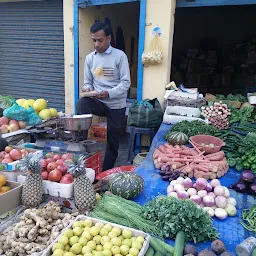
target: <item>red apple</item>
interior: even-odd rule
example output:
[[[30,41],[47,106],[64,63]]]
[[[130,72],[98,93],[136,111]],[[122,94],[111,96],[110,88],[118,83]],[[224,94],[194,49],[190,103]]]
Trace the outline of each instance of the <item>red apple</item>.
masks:
[[[53,159],[56,161],[60,159],[61,159],[61,155],[59,154],[57,154],[53,156]]]
[[[20,160],[22,158],[22,154],[20,150],[18,149],[12,149],[9,154],[11,159],[15,160],[13,161]]]
[[[0,157],[3,158],[4,158],[7,153],[5,151],[1,151],[3,152],[0,152]]]
[[[66,174],[61,178],[60,183],[65,184],[69,184],[73,182],[73,178],[71,174]]]
[[[48,172],[47,171],[43,171],[41,174],[42,179],[44,180],[48,180]]]
[[[60,159],[55,162],[59,165],[63,165],[64,163],[65,162],[61,159]]]
[[[46,158],[47,164],[54,162],[55,161],[51,158],[47,158],[47,160]]]
[[[45,157],[46,158],[53,158],[54,157],[54,153],[52,152],[50,152],[46,154]]]
[[[66,175],[67,167],[64,163],[63,165],[59,165],[57,166],[57,170],[62,171],[60,172],[64,175],[65,173]]]
[[[10,158],[4,158],[2,162],[3,163],[10,163],[14,161]]]
[[[4,158],[11,158],[10,155],[11,154],[5,154]]]
[[[40,162],[42,168],[46,168],[48,164],[47,159],[42,159]]]
[[[47,167],[47,171],[49,172],[57,168],[57,166],[58,166],[56,162],[52,162],[48,164]]]
[[[62,159],[65,161],[72,158],[71,154],[69,153],[64,154],[62,155]]]
[[[50,172],[48,176],[48,180],[56,182],[60,181],[62,177],[62,174],[59,170],[55,169],[51,171]]]

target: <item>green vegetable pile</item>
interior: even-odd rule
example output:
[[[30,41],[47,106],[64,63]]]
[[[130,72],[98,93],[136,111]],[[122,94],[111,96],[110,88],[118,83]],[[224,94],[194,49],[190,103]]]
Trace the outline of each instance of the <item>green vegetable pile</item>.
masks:
[[[186,241],[192,241],[195,243],[207,241],[215,239],[219,236],[218,235],[213,225],[211,217],[204,211],[202,209],[198,208],[196,204],[190,200],[180,200],[173,197],[159,196],[144,205],[143,210],[143,214],[146,219],[152,221],[161,231],[161,235],[166,238],[170,238],[174,239],[179,231],[184,231]]]
[[[256,111],[255,111],[253,106],[250,105],[240,109],[236,109],[231,107],[231,114],[229,118],[229,122],[231,125],[235,123],[239,123],[242,125],[248,123],[250,123],[255,124],[256,122]]]
[[[242,215],[242,217],[243,221],[240,221],[241,225],[246,229],[249,231],[254,232],[256,236],[256,205],[248,209],[243,210]]]
[[[184,121],[177,123],[172,126],[168,132],[165,137],[166,138],[168,137],[169,133],[174,132],[182,132],[188,136],[188,137],[203,134],[210,135],[214,135],[217,130],[214,126],[209,125],[201,121],[195,120],[197,121]]]
[[[223,100],[236,101],[243,102],[247,102],[247,98],[244,96],[240,94],[234,94],[236,95],[230,94],[228,94],[226,98],[225,96],[221,94],[217,94],[216,97],[219,100]]]

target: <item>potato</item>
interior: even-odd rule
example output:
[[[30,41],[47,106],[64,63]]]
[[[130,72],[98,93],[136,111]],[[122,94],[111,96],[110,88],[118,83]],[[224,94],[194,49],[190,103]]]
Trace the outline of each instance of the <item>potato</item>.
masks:
[[[215,256],[217,255],[213,252],[207,249],[205,249],[199,253],[198,256]]]
[[[190,254],[196,256],[197,254],[197,250],[195,246],[187,244],[184,249],[184,254]]]
[[[224,243],[220,239],[216,239],[218,240],[213,241],[211,245],[211,247],[213,251],[214,252],[218,255],[219,255],[225,252],[226,251],[226,247]]]

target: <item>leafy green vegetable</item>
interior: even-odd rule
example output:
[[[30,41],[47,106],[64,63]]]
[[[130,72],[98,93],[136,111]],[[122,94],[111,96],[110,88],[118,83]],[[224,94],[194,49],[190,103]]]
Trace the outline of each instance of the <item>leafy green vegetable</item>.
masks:
[[[218,235],[213,225],[211,217],[204,211],[198,207],[195,203],[190,200],[180,200],[173,197],[159,196],[145,204],[143,208],[143,214],[145,218],[153,222],[161,231],[163,237],[175,239],[176,236],[179,231],[184,231],[186,237],[186,241],[192,241],[195,243],[216,239]]]
[[[231,110],[231,114],[229,118],[229,123],[231,124],[239,122],[240,124],[244,124],[247,123],[250,118],[253,118],[254,120],[254,115],[253,110],[254,112],[254,107],[250,105],[251,106],[247,106],[241,109],[233,109]]]
[[[247,102],[247,98],[244,96],[240,94],[228,94],[226,98],[224,95],[220,94],[216,94],[216,98],[219,100],[223,100],[236,101],[243,102]]]

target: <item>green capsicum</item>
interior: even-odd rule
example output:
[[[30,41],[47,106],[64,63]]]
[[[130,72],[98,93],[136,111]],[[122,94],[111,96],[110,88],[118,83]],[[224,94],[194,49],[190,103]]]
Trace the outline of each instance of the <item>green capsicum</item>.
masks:
[[[250,168],[250,163],[247,161],[246,161],[242,162],[242,164],[243,168],[248,169]]]
[[[235,165],[235,169],[238,171],[242,171],[243,167],[241,163],[238,163]]]
[[[231,167],[235,167],[236,164],[236,160],[233,158],[228,158],[228,162],[227,160],[229,166]]]
[[[251,167],[252,172],[255,174],[256,174],[256,164],[252,164]]]

